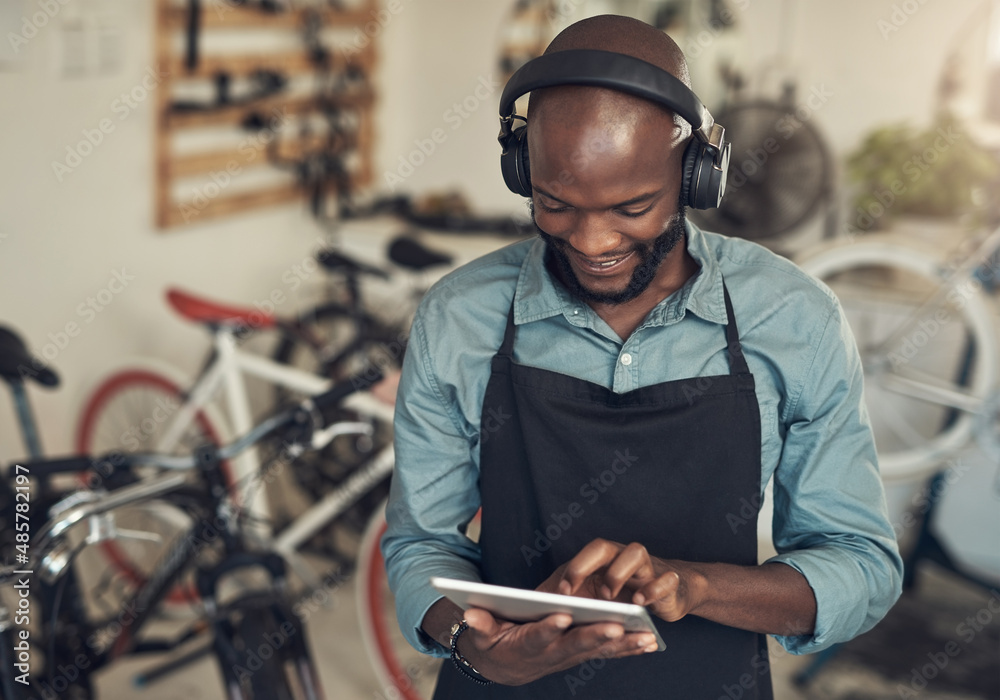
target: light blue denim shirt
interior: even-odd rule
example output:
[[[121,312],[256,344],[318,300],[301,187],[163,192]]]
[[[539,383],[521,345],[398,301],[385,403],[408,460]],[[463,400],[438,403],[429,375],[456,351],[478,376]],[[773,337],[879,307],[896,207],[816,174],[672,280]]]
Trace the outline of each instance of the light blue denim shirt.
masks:
[[[382,544],[400,624],[409,642],[426,653],[445,656],[447,652],[418,629],[427,610],[441,596],[427,583],[432,575],[480,581],[478,546],[462,533],[480,506],[478,487],[480,428],[511,418],[502,414],[482,415],[491,358],[500,346],[512,297],[517,327],[515,362],[578,377],[621,393],[661,382],[729,373],[725,337],[724,277],[731,296],[745,356],[755,380],[761,418],[761,495],[773,476],[774,497],[773,538],[778,560],[802,573],[816,595],[817,617],[813,635],[777,638],[791,653],[810,653],[865,632],[882,618],[901,593],[902,564],[887,513],[870,425],[863,402],[862,370],[853,336],[832,292],[786,260],[753,243],[703,232],[688,223],[687,248],[701,269],[679,290],[658,304],[624,343],[598,315],[551,278],[544,265],[544,243],[539,239],[518,242],[470,263],[443,278],[424,298],[413,324],[397,400],[395,424],[396,465],[387,514],[389,527]],[[744,513],[731,515],[731,528],[754,527]]]

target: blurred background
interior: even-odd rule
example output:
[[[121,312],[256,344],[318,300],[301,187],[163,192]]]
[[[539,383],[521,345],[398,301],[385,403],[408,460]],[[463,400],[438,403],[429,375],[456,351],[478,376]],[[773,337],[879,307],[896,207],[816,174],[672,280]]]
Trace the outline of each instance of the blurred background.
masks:
[[[497,103],[506,78],[570,22],[598,13],[628,14],[665,29],[687,53],[696,92],[734,140],[729,195],[723,209],[691,217],[707,229],[756,241],[803,264],[841,293],[872,377],[894,362],[890,339],[914,376],[939,375],[929,389],[881,393],[874,378],[869,407],[887,469],[889,511],[924,586],[900,603],[900,614],[814,669],[810,660],[779,658],[778,698],[1000,698],[1000,448],[997,436],[996,242],[987,237],[996,225],[1000,143],[1000,4],[994,0],[616,0],[389,0],[325,2],[198,0],[3,0],[0,13],[0,325],[17,330],[34,362],[28,376],[51,364],[62,378],[57,390],[26,385],[45,454],[65,454],[81,447],[81,422],[103,377],[138,358],[188,387],[206,362],[212,337],[177,309],[198,310],[193,297],[165,297],[171,288],[247,310],[241,349],[264,355],[279,355],[284,336],[266,328],[268,315],[306,319],[345,290],[338,254],[389,271],[386,280],[363,276],[364,311],[391,328],[404,328],[418,293],[453,266],[530,234],[524,200],[506,190],[498,170]],[[345,657],[336,646],[323,673],[331,697],[396,697]],[[28,454],[12,402],[0,401],[0,463],[8,464]],[[424,268],[421,250],[390,259],[389,245],[402,235],[450,259]],[[265,413],[274,395],[266,382],[248,385],[254,415]],[[109,693],[118,697],[180,697],[178,687]],[[350,601],[330,613],[348,629],[355,623]],[[216,697],[199,682],[182,693],[187,697]],[[894,301],[874,307],[875,293],[889,287]],[[944,297],[949,305],[927,312],[924,302]],[[868,362],[867,350],[884,349],[882,364]],[[844,249],[868,242],[854,258]],[[113,668],[105,687],[118,688]]]

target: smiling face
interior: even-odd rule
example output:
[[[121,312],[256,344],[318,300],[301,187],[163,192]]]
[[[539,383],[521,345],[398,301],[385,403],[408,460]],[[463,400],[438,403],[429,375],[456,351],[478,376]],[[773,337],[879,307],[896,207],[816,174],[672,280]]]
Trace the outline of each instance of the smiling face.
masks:
[[[647,102],[604,89],[575,87],[549,89],[542,100],[533,97],[528,129],[534,222],[547,242],[559,279],[576,295],[589,303],[617,305],[644,297],[661,299],[672,290],[675,267],[668,262],[683,254],[683,246],[675,245],[683,238],[684,213],[679,204],[683,143],[686,133],[666,110]]]

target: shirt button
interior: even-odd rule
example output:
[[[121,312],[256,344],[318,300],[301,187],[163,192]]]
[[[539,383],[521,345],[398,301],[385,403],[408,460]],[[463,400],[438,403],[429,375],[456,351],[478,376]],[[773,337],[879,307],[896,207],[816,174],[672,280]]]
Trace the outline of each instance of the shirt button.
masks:
[[[580,311],[577,307],[573,311],[573,315],[579,315]]]
[[[621,357],[621,363],[626,366],[631,365],[633,357],[628,353],[624,353]]]

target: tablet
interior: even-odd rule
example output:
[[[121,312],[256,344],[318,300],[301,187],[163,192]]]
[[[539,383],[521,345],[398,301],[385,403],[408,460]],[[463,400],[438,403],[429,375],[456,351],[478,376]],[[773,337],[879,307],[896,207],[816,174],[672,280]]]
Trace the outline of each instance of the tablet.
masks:
[[[505,619],[517,622],[535,621],[555,613],[566,613],[572,616],[574,625],[602,622],[618,622],[629,632],[649,632],[655,635],[659,651],[665,650],[665,644],[657,630],[646,608],[640,605],[528,590],[482,583],[438,577],[432,577],[430,581],[432,586],[462,608],[479,607]]]

